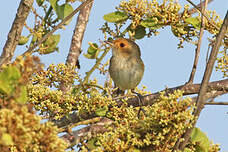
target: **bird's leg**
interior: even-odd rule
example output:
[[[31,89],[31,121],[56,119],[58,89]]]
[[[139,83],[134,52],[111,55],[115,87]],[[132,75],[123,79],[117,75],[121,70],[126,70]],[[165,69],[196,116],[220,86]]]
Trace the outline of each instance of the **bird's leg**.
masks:
[[[114,89],[113,93],[116,97],[117,96],[121,95],[122,97],[124,95],[125,91],[120,89],[119,87],[118,89],[115,83],[114,84],[115,91]],[[116,88],[117,88],[117,89],[116,90]]]
[[[125,91],[122,90],[118,88],[116,92],[117,96],[120,95],[124,95]]]
[[[145,115],[145,111],[142,107],[142,100],[143,96],[139,93],[135,92],[132,88],[131,92],[137,95],[138,100],[139,102],[139,106],[140,108],[138,112],[138,118],[139,118],[141,110]]]

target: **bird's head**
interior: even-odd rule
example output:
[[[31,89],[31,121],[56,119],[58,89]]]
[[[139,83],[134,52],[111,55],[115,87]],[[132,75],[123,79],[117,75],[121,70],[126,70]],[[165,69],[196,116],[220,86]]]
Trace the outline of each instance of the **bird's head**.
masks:
[[[141,56],[140,51],[140,49],[138,45],[133,41],[129,39],[121,38],[117,38],[117,39],[107,43],[110,44],[112,49],[113,56],[121,56],[125,57],[136,56],[140,57]]]

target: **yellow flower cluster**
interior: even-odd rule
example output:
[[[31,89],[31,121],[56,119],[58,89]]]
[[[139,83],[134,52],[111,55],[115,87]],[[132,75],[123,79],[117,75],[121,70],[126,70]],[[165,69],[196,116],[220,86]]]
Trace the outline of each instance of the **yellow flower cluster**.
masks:
[[[33,77],[32,84],[28,85],[28,90],[29,102],[34,104],[34,107],[41,112],[42,115],[47,115],[55,119],[59,119],[73,112],[74,111],[78,111],[79,115],[85,113],[96,113],[98,109],[106,108],[110,105],[115,105],[115,103],[112,99],[110,95],[108,95],[106,89],[98,85],[96,80],[91,80],[85,84],[80,83],[82,82],[77,73],[72,69],[63,64],[59,64],[56,66],[51,64],[47,69],[40,72]],[[72,86],[72,90],[64,93],[58,89],[61,82],[65,82],[65,84],[72,84],[73,82],[79,84]]]
[[[0,149],[1,151],[22,152],[32,151],[34,152],[43,151],[62,152],[68,147],[67,143],[63,140],[58,137],[59,129],[50,122],[41,123],[41,117],[40,117],[33,113],[29,112],[27,106],[17,105],[15,102],[10,109],[6,108],[0,109]]]
[[[163,92],[155,105],[149,106],[142,107],[146,112],[139,117],[137,115],[139,108],[129,107],[125,103],[120,107],[114,107],[109,111],[108,116],[115,121],[112,127],[108,127],[108,131],[102,134],[100,134],[95,138],[97,147],[93,151],[98,151],[104,149],[101,151],[120,151],[143,150],[147,150],[159,152],[164,151],[168,152],[171,151],[175,143],[180,137],[182,135],[186,128],[191,126],[190,122],[193,118],[192,112],[193,108],[191,100],[188,98],[182,98],[182,91],[177,91],[173,94],[169,94],[167,97],[164,92]]]
[[[228,60],[227,47],[224,47],[223,50],[222,49],[219,53],[219,57],[217,59],[217,63],[216,70],[220,70],[223,74],[223,77],[228,77]]]

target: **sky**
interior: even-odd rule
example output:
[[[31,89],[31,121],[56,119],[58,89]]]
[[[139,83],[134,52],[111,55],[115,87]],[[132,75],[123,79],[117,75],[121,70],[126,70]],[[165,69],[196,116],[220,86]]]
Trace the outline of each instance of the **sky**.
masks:
[[[135,41],[141,49],[142,59],[145,65],[145,71],[143,79],[138,87],[142,89],[142,85],[147,86],[147,90],[153,93],[164,89],[167,87],[173,87],[185,84],[188,80],[191,71],[194,58],[194,52],[195,46],[185,43],[183,49],[177,49],[178,39],[172,35],[170,28],[166,28],[158,31],[161,33],[157,36],[154,36]],[[200,127],[202,131],[206,133],[212,142],[221,144],[221,151],[225,151],[228,152],[228,133],[227,129],[228,123],[228,106],[217,106],[207,105],[203,110],[197,123],[197,127]],[[88,42],[98,42],[103,39],[102,32],[98,29],[104,24],[103,15],[115,11],[115,7],[121,2],[118,0],[95,0],[91,13],[90,19],[83,40],[82,49],[85,53],[88,47]],[[65,62],[70,45],[72,35],[76,20],[75,16],[71,23],[67,26],[65,30],[61,30],[56,32],[61,34],[61,39],[59,45],[60,52],[52,53],[54,54],[40,56],[42,62],[47,66],[52,63],[56,64]],[[0,36],[1,36],[0,43],[0,52],[2,52],[7,36],[15,16],[20,0],[9,0],[3,2],[0,6],[1,21]],[[203,39],[199,62],[195,78],[194,83],[201,83],[206,64],[206,56],[208,43],[207,38],[209,35],[206,31]],[[216,0],[208,5],[208,10],[215,10],[221,17],[223,19],[227,10],[228,2],[227,0]],[[94,65],[95,61],[86,59],[81,53],[80,62],[81,68],[80,73],[83,77],[87,71]],[[218,72],[214,70],[211,77],[210,81],[213,81],[222,79],[222,73]],[[101,84],[106,77],[107,76],[101,76],[97,70],[91,77],[97,77]],[[21,54],[25,47],[18,46],[15,53],[17,55]],[[228,95],[223,96],[215,99],[217,101],[228,101]],[[33,17],[30,15],[27,22],[28,24],[32,24]],[[110,51],[108,55],[105,59],[106,62],[111,56],[111,52]],[[187,4],[187,2],[183,0],[180,4]],[[200,0],[191,0],[196,4]],[[22,30],[24,35],[28,33],[26,30]],[[76,8],[78,4],[73,7]]]

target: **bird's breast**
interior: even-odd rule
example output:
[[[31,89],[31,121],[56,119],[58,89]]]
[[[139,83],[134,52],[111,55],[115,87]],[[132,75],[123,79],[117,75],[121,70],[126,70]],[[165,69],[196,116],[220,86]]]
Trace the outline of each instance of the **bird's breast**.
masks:
[[[144,66],[143,61],[139,58],[132,57],[130,58],[112,57],[110,61],[110,65],[109,69],[110,75],[116,85],[122,90],[130,89],[134,89],[140,82],[142,78],[144,71]]]

